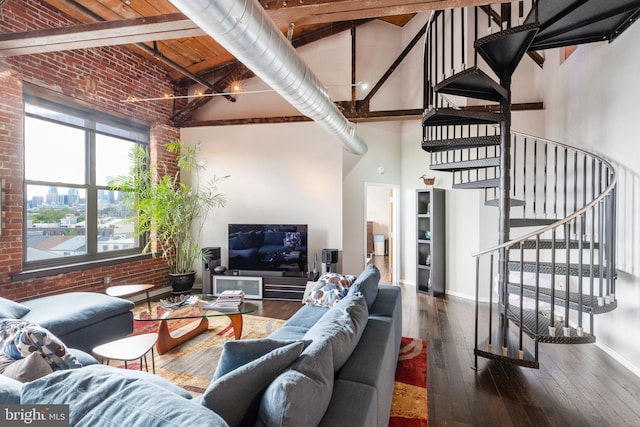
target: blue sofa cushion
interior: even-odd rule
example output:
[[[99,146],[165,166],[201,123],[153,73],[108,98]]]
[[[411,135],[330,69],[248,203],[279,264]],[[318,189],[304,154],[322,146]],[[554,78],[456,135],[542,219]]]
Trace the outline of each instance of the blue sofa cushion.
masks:
[[[91,355],[81,350],[74,348],[68,348],[69,352],[75,356],[79,363],[83,366],[87,366],[96,364],[100,363]]]
[[[361,274],[360,274],[351,287],[349,291],[351,293],[362,293],[365,297],[367,303],[367,307],[370,309],[376,300],[378,293],[378,287],[380,279],[380,273],[377,267],[373,264],[369,264]]]
[[[29,307],[19,303],[0,297],[0,318],[18,319],[22,317],[30,311]]]
[[[326,411],[331,399],[334,377],[332,349],[330,340],[319,340],[311,343],[290,367],[269,384],[260,403],[259,416],[256,426],[263,427],[285,427],[314,426],[318,424]]]
[[[18,381],[0,374],[0,404],[20,404],[20,399],[22,384]]]
[[[106,374],[129,378],[133,380],[137,379],[152,383],[187,400],[192,399],[192,395],[186,390],[163,378],[145,371],[132,369],[122,369],[111,366],[99,364],[94,364],[81,368],[87,375],[91,375],[94,373],[101,375]]]
[[[362,294],[350,294],[348,297],[343,299],[333,307],[308,330],[304,337],[305,340],[310,340],[317,341],[326,340],[331,341],[332,347],[334,370],[338,371],[343,365],[349,357],[358,343],[368,321],[368,311],[365,299]]]
[[[238,341],[238,345],[225,346],[221,357],[236,359],[231,363],[223,362],[223,368],[217,370],[214,379],[203,395],[201,403],[221,416],[231,427],[242,426],[253,426],[257,418],[260,401],[264,390],[273,380],[299,356],[303,348],[303,342],[262,344],[251,341],[247,346],[242,345],[244,341]],[[256,356],[268,348],[273,348],[255,359],[227,372],[225,370],[232,367],[237,362],[248,360],[248,356],[253,352]],[[230,353],[238,354],[237,358]]]
[[[104,320],[128,311],[134,307],[133,303],[128,300],[92,292],[74,292],[49,296],[23,302],[31,310],[23,317],[51,331],[60,336],[93,324],[99,323]]]
[[[200,426],[227,426],[226,422],[218,415],[206,408],[171,392],[151,382],[129,376],[124,370],[114,368],[102,371],[83,368],[56,372],[22,386],[21,404],[69,404],[70,425],[94,426],[105,425],[135,427]]]

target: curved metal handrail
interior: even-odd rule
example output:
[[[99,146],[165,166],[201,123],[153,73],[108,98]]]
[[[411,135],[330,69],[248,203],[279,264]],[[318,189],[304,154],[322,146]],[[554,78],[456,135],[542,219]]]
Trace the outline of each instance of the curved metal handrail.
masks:
[[[594,206],[611,193],[617,182],[617,175],[614,167],[608,160],[581,149],[562,143],[543,138],[541,138],[515,131],[510,133],[527,138],[532,138],[538,141],[557,146],[573,150],[601,161],[612,171],[612,179],[608,186],[595,198],[581,208],[564,218],[542,228],[531,232],[515,239],[471,254],[475,258],[502,249],[509,248],[532,238],[543,234],[547,232],[558,228],[584,213]]]

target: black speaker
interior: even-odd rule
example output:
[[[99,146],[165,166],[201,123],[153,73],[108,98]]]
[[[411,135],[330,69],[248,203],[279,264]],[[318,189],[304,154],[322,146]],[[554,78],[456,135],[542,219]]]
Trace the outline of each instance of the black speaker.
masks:
[[[323,249],[322,252],[322,263],[327,264],[336,264],[338,261],[338,250],[336,249]]]
[[[209,294],[213,293],[213,285],[211,275],[214,274],[214,268],[221,265],[221,247],[206,247],[202,249],[202,274],[203,290],[202,290],[204,294]]]

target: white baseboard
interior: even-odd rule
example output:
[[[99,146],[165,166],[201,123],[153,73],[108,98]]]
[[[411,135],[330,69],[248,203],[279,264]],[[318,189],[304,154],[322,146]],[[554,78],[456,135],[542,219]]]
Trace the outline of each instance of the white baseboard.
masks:
[[[628,360],[622,356],[614,350],[602,343],[596,342],[595,345],[601,349],[611,357],[617,361],[623,366],[629,370],[638,377],[640,377],[640,367],[635,366]]]

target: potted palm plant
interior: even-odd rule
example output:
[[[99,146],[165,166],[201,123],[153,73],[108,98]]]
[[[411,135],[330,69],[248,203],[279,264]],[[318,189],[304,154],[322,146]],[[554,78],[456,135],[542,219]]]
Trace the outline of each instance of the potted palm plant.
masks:
[[[203,258],[198,242],[205,219],[212,208],[225,206],[226,199],[223,193],[218,192],[217,184],[220,178],[213,177],[201,188],[197,176],[206,167],[197,160],[199,144],[191,148],[180,141],[173,141],[165,145],[166,150],[176,156],[178,169],[175,173],[169,173],[164,169],[160,174],[158,168],[149,164],[147,151],[142,146],[136,146],[129,155],[132,165],[128,175],[116,177],[110,184],[112,190],[121,191],[125,200],[129,202],[133,212],[134,236],[150,235],[142,252],[151,251],[154,255],[159,254],[168,264],[173,293],[185,293],[191,290],[195,280],[194,261]],[[193,186],[182,181],[180,175],[181,171],[194,171],[196,175]]]

